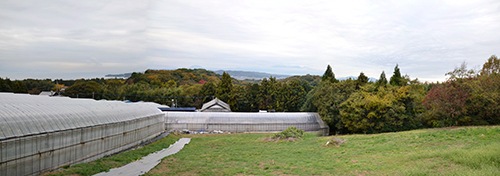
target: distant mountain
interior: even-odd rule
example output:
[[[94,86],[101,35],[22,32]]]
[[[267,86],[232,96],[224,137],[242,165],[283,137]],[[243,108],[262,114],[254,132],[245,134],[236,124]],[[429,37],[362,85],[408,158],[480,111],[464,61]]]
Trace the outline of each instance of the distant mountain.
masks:
[[[110,77],[115,78],[113,77],[122,78],[127,78],[131,76],[133,74],[131,73],[125,73],[121,74],[108,74],[104,76],[106,77]]]
[[[341,77],[336,79],[341,80],[346,80],[350,78],[351,79],[355,80],[358,78],[354,76],[349,76],[347,77]],[[368,82],[375,82],[378,80],[376,78],[370,77],[368,80]]]
[[[229,73],[232,78],[239,80],[251,79],[258,80],[265,78],[269,78],[271,76],[275,77],[278,79],[284,79],[290,77],[292,81],[294,79],[298,79],[301,77],[305,77],[300,79],[305,79],[309,82],[311,83],[315,78],[313,77],[322,77],[319,75],[301,75],[303,76],[296,75],[298,76],[286,75],[274,74],[262,72],[247,71],[227,70],[219,70],[215,71],[212,71],[222,76],[223,72]],[[122,74],[108,74],[104,76],[113,78],[115,77],[120,78],[128,78],[130,77],[132,73],[124,73]],[[354,80],[358,78],[354,76],[349,76],[347,77],[341,77],[336,79],[341,80],[345,80],[350,78]],[[368,81],[373,82],[377,81],[377,79],[372,77],[370,77]],[[296,78],[291,78],[292,77],[298,77]],[[315,80],[318,81],[319,83],[319,80]]]
[[[267,73],[263,72],[245,71],[227,70],[218,70],[213,72],[222,75],[223,73],[224,72],[229,73],[230,76],[234,78],[239,80],[252,79],[259,79],[268,78],[271,76],[275,77],[278,79],[282,79],[292,76],[290,75],[284,75]]]

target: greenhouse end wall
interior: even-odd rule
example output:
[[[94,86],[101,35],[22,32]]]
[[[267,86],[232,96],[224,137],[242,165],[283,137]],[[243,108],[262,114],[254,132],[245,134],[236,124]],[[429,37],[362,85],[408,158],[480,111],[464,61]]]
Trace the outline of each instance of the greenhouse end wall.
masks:
[[[0,175],[38,175],[65,166],[90,161],[125,150],[157,136],[165,130],[164,115],[154,105],[140,104],[127,104],[120,102],[107,101],[79,100],[64,98],[39,97],[27,95],[20,95],[0,93],[0,98],[4,100],[0,104]]]
[[[282,131],[290,127],[295,127],[307,131],[317,131],[322,136],[328,136],[329,132],[329,128],[321,119],[318,113],[251,113],[229,112],[164,112],[166,121],[166,130],[173,130],[208,131],[219,130],[238,133],[239,132],[273,132]]]

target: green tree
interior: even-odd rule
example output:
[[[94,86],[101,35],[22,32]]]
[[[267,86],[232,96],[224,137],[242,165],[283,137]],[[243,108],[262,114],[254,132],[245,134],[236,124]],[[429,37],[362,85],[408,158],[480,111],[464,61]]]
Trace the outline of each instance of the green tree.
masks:
[[[358,88],[364,85],[368,82],[368,77],[363,74],[365,73],[361,72],[356,81],[356,89],[360,89]]]
[[[260,88],[259,84],[255,83],[253,84],[248,84],[246,88],[247,89],[245,98],[246,97],[247,97],[248,105],[250,109],[249,111],[255,112],[259,110],[259,92]]]
[[[192,107],[201,108],[203,101],[202,103],[202,99],[196,98],[191,98],[200,94],[203,86],[204,85],[196,84],[185,88],[184,88],[180,94],[181,97],[186,97],[179,101],[178,102],[178,106],[185,107]]]
[[[95,93],[100,92],[101,89],[99,84],[93,81],[80,81],[69,87],[65,90],[65,94],[71,97],[76,98],[74,97],[85,98],[92,98],[93,95],[91,94]]]
[[[146,75],[141,73],[133,72],[130,77],[126,80],[126,83],[130,83],[128,84],[134,83],[138,83],[142,81],[142,82],[149,83],[151,81]]]
[[[288,84],[279,82],[281,83],[278,84],[278,89],[276,99],[276,106],[275,104],[276,111],[281,112],[289,111],[290,107],[291,103],[292,105],[291,99],[293,95],[292,95],[293,93],[290,86]]]
[[[328,65],[326,70],[322,77],[322,82],[329,81],[333,83],[337,83],[338,81],[335,77],[335,76],[332,69],[330,65]]]
[[[9,78],[3,79],[0,77],[0,92],[12,92],[11,84],[12,84],[10,79]]]
[[[353,93],[346,101],[341,104],[340,113],[342,117],[342,121],[346,128],[352,133],[374,133],[394,131],[399,131],[403,128],[404,122],[408,117],[405,110],[404,104],[399,101],[409,95],[408,94],[409,86],[401,87],[380,87],[377,91],[374,85],[369,84],[360,91]]]
[[[301,81],[297,80],[294,80],[289,84],[292,92],[291,96],[289,98],[290,102],[288,110],[291,112],[299,112],[301,108],[305,101],[305,94],[307,93],[304,89],[301,84]]]
[[[306,94],[304,98],[304,102],[300,109],[301,112],[317,112],[317,109],[313,102],[314,102],[314,96],[313,96],[317,91],[317,89],[319,88],[315,87],[313,89]]]
[[[28,90],[25,84],[21,81],[12,81],[11,84],[12,91],[15,93],[28,93]]]
[[[246,96],[246,91],[244,87],[245,86],[235,85],[230,95],[230,97],[227,103],[230,105],[232,111],[248,111],[248,101]]]
[[[265,78],[261,81],[261,85],[259,89],[259,99],[260,97],[259,104],[259,109],[275,109],[276,107],[276,101],[278,90],[276,78],[275,78],[271,76],[269,80]]]
[[[28,90],[33,90],[36,88],[37,90],[46,91],[50,91],[53,86],[54,88],[55,84],[49,79],[42,80],[32,79],[24,79],[23,81],[25,84]]]
[[[396,67],[394,69],[394,73],[392,77],[390,79],[390,84],[396,86],[401,86],[405,85],[404,79],[401,75],[400,70],[398,67],[398,65],[396,65]]]
[[[351,79],[347,79],[339,82],[340,83],[323,82],[316,92],[313,96],[313,103],[322,119],[330,128],[331,134],[342,133],[346,133],[345,125],[342,123],[340,111],[340,106],[343,102],[347,100],[352,93],[355,92],[355,86],[356,82]]]
[[[222,78],[217,87],[216,96],[217,97],[221,100],[227,103],[231,95],[231,91],[233,90],[233,86],[230,75],[228,73],[224,72],[223,73]]]
[[[377,86],[382,86],[380,85],[386,86],[388,82],[384,71],[383,71],[380,76],[376,83]]]
[[[217,88],[215,84],[211,81],[204,83],[202,87],[200,92],[200,96],[215,96],[216,94]],[[206,97],[204,98],[203,99],[204,104],[205,103],[212,100],[214,98],[212,97]]]

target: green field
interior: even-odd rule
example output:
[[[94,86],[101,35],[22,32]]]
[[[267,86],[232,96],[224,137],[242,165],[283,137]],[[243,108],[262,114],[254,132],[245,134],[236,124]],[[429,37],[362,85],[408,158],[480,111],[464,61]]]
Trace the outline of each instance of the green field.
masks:
[[[335,136],[340,138],[348,140],[339,147],[325,147],[324,145],[330,137],[318,137],[313,133],[307,133],[302,140],[291,142],[269,142],[263,139],[270,134],[195,135],[185,135],[181,137],[192,137],[191,142],[180,152],[165,158],[162,163],[145,175],[500,175],[500,127],[463,127],[450,129],[435,129],[417,130],[405,132],[364,135],[351,135]]]
[[[162,163],[145,175],[500,175],[500,127],[467,127],[440,129],[430,129],[393,133],[362,135],[344,135],[335,137],[348,140],[339,147],[327,147],[323,144],[332,137],[317,137],[315,133],[306,133],[303,139],[292,142],[283,141],[275,142],[270,142],[264,139],[272,134],[222,134],[200,135],[171,135],[154,143],[136,150],[126,152],[96,161],[77,165],[46,175],[90,175],[137,160],[142,156],[169,146],[181,137],[192,137],[191,142],[182,150],[178,153],[164,158]]]

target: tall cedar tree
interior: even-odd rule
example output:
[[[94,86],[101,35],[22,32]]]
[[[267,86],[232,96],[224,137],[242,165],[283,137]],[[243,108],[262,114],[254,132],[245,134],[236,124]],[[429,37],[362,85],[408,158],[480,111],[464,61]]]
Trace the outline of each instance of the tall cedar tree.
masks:
[[[390,79],[390,84],[396,86],[400,86],[404,85],[404,79],[401,75],[400,70],[398,67],[398,65],[396,65],[396,67],[394,69],[394,73],[392,77]]]
[[[378,79],[376,84],[379,86],[382,85],[386,86],[385,85],[388,83],[384,70],[381,74],[379,79]]]
[[[332,69],[330,65],[328,65],[326,70],[322,77],[322,82],[325,82],[327,80],[333,83],[337,83],[338,81],[335,77],[335,76]]]
[[[217,87],[216,96],[223,101],[226,102],[229,100],[231,91],[233,90],[233,86],[230,75],[228,73],[224,72],[223,73],[222,78]]]
[[[246,90],[246,95],[248,102],[248,106],[249,104],[250,111],[255,112],[259,110],[259,88],[260,90],[259,84],[256,83],[252,84],[249,83],[246,87],[247,91]]]
[[[368,77],[366,76],[365,75],[363,72],[361,72],[356,81],[356,89],[360,89],[358,88],[360,87],[367,83],[368,81]]]
[[[265,78],[261,81],[261,85],[259,91],[259,108],[262,109],[273,109],[275,108],[278,89],[276,78],[271,76],[269,80]]]

